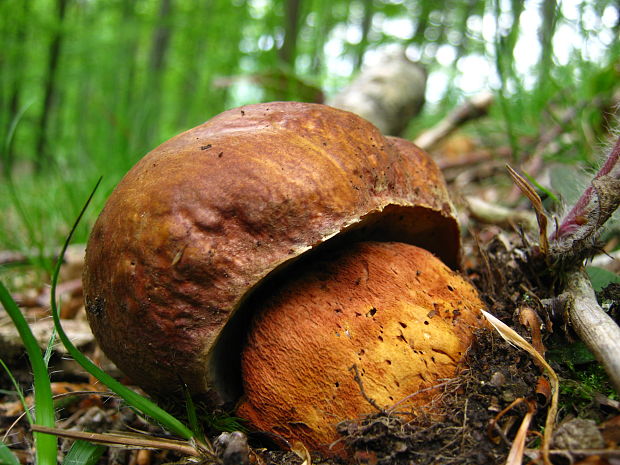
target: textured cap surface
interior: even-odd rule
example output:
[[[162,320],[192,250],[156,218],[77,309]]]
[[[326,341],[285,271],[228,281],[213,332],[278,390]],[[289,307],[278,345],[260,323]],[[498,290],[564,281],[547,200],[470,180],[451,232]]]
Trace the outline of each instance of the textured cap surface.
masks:
[[[242,359],[245,398],[237,412],[257,429],[273,433],[290,441],[299,440],[312,450],[319,450],[329,455],[342,452],[342,444],[330,450],[328,446],[339,438],[335,426],[342,421],[357,418],[376,411],[364,395],[384,409],[406,399],[397,410],[402,412],[428,404],[442,392],[428,388],[455,376],[473,339],[473,329],[482,326],[482,304],[475,289],[426,250],[403,243],[360,242],[313,262],[302,275],[288,282],[258,309]],[[355,378],[357,370],[364,392]]]
[[[381,240],[395,240],[414,243],[432,251],[453,268],[458,264],[459,246],[458,228],[440,172],[424,153],[407,141],[384,137],[372,125],[353,114],[321,105],[285,102],[245,106],[222,113],[202,125],[172,138],[145,156],[118,184],[93,228],[87,248],[84,287],[87,312],[93,331],[105,353],[132,379],[150,392],[165,392],[179,387],[181,379],[195,392],[208,392],[213,386],[212,352],[223,327],[250,292],[272,271],[348,229]]]

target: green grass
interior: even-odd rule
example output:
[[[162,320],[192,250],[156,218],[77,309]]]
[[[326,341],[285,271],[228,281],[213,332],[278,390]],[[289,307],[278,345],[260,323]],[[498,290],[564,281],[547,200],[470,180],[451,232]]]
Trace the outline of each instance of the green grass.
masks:
[[[6,288],[0,280],[0,301],[12,320],[19,333],[27,352],[34,376],[34,395],[35,417],[33,423],[49,427],[55,427],[55,414],[50,382],[45,361],[37,342],[29,328],[28,324]],[[51,465],[56,464],[57,438],[51,434],[35,433],[35,441],[37,464],[42,465]]]
[[[173,433],[187,440],[195,441],[201,449],[211,450],[196,433],[200,430],[194,405],[189,397],[187,409],[193,431],[176,418],[148,399],[131,390],[103,371],[80,352],[72,343],[62,327],[57,306],[56,291],[60,269],[64,254],[81,219],[97,189],[99,181],[85,203],[64,242],[51,277],[51,308],[56,332],[71,356],[86,370],[120,397],[129,405]],[[0,301],[15,325],[24,344],[34,375],[34,418],[30,413],[20,387],[14,379],[10,371],[2,361],[2,365],[12,380],[27,413],[27,417],[31,424],[49,428],[55,428],[55,410],[47,366],[54,341],[55,335],[51,339],[46,350],[43,354],[23,315],[5,285],[0,280]],[[83,441],[76,441],[65,458],[64,463],[75,465],[87,465],[96,462],[106,448]],[[58,439],[54,434],[35,432],[36,463],[40,465],[53,465],[57,463]],[[0,449],[0,463],[15,463],[16,458],[3,443]]]
[[[54,324],[59,338],[71,356],[87,371],[114,392],[121,397],[131,406],[154,420],[165,428],[187,440],[194,439],[194,432],[177,419],[146,398],[134,392],[103,371],[79,351],[70,340],[62,327],[56,300],[56,289],[63,256],[81,219],[96,191],[100,181],[98,181],[72,227],[64,243],[52,277],[51,296],[51,307]]]

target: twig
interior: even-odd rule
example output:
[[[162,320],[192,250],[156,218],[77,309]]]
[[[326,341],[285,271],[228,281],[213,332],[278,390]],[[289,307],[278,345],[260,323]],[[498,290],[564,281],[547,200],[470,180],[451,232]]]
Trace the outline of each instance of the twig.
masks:
[[[506,462],[506,465],[522,465],[525,445],[530,424],[536,411],[536,405],[534,401],[526,401],[528,410],[522,421],[509,452]]]
[[[620,328],[608,314],[601,308],[596,299],[590,280],[583,269],[567,273],[567,280],[566,293],[568,297],[566,310],[571,323],[576,332],[597,359],[604,367],[616,391],[620,393]]]
[[[362,395],[368,403],[374,407],[375,409],[381,413],[385,413],[384,409],[378,406],[375,400],[369,397],[364,390],[363,383],[361,379],[357,365],[354,364],[348,369],[354,373],[354,379],[357,383],[360,389]]]
[[[65,438],[87,440],[85,441],[107,445],[113,447],[142,448],[172,450],[183,454],[197,457],[201,456],[201,452],[195,447],[188,442],[161,438],[139,437],[135,435],[109,433],[105,434],[65,430],[37,425],[31,425],[32,431],[50,434]]]
[[[473,97],[448,115],[435,126],[419,135],[413,142],[423,149],[428,150],[445,138],[455,130],[470,120],[486,115],[490,106],[493,102],[493,95],[490,93],[483,93]]]
[[[22,253],[14,251],[2,250],[4,251],[0,251],[0,265],[9,265],[27,263],[29,257]]]
[[[468,196],[464,199],[467,204],[469,210],[473,217],[480,222],[487,224],[492,224],[505,227],[513,225],[520,225],[529,231],[536,231],[536,217],[529,211],[521,211],[504,207],[498,204],[494,204],[473,196]]]
[[[457,159],[454,159],[450,157],[440,157],[435,160],[437,165],[442,172],[444,172],[448,170],[461,168],[475,165],[491,161],[495,158],[500,158],[495,152],[487,151],[478,151],[465,154]]]
[[[38,257],[40,256],[48,258],[52,260],[57,260],[61,249],[55,248],[45,248],[41,250],[35,249],[31,249],[26,252],[22,252],[9,250],[0,250],[0,265],[19,265],[29,263],[33,257]],[[72,261],[81,260],[84,254],[85,246],[86,245],[77,244],[70,246],[69,252],[64,258]]]
[[[410,394],[406,396],[391,406],[387,411],[388,413],[392,413],[396,408],[417,395],[426,392],[444,387],[456,379],[449,379],[449,380],[436,385],[421,389]]]

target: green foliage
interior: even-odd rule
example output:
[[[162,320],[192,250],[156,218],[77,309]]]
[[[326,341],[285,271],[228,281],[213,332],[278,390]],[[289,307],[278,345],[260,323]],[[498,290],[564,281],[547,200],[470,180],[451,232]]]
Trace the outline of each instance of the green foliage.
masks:
[[[588,266],[586,270],[591,281],[593,287],[596,292],[600,292],[605,287],[612,283],[620,283],[620,276],[617,274],[602,268],[592,266]]]
[[[211,412],[204,408],[199,415],[199,418],[203,424],[215,431],[229,432],[238,431],[246,431],[247,429],[244,425],[244,420],[238,417],[232,416],[228,414],[220,412]]]
[[[597,393],[602,394],[612,399],[616,399],[617,395],[614,390],[604,369],[596,360],[584,343],[580,341],[568,343],[560,337],[552,343],[552,347],[547,354],[548,360],[560,366],[560,403],[567,409],[577,412],[587,411],[593,405],[594,397]]]
[[[106,450],[105,446],[93,444],[83,440],[78,440],[73,443],[73,445],[65,456],[63,461],[63,465],[92,465],[96,464],[101,456]]]
[[[557,121],[567,109],[578,107],[577,116],[564,124],[566,133],[573,136],[555,154],[564,160],[593,161],[593,150],[606,132],[605,106],[617,88],[619,46],[611,19],[618,9],[607,2],[541,2],[458,1],[314,0],[308,2],[261,0],[216,0],[204,3],[161,0],[75,2],[68,0],[7,0],[0,3],[1,62],[5,71],[0,76],[0,161],[6,182],[0,182],[0,212],[5,220],[0,236],[0,248],[21,250],[37,258],[37,266],[45,266],[48,248],[62,242],[91,184],[102,174],[105,181],[85,222],[76,233],[76,240],[83,242],[108,193],[132,165],[149,150],[170,137],[236,105],[276,99],[318,100],[322,91],[330,95],[348,83],[371,54],[386,47],[405,46],[411,57],[423,63],[430,71],[430,101],[411,135],[439,119],[471,90],[472,77],[483,83],[478,67],[487,63],[489,88],[498,92],[498,104],[492,111],[492,124],[480,125],[480,134],[497,144],[510,145],[516,161],[533,149],[522,142],[537,138],[541,120]],[[557,53],[559,35],[565,36],[570,27],[575,38],[568,61]],[[515,57],[523,57],[523,39],[542,44],[540,55],[528,48],[529,66],[525,66]],[[590,52],[591,44],[598,44],[599,52]]]
[[[604,370],[600,364],[596,363],[591,363],[586,365],[582,365],[577,369],[573,364],[567,363],[571,374],[570,378],[563,379],[560,386],[561,398],[563,404],[579,411],[583,408],[592,404],[594,397],[597,393],[602,394],[612,399],[617,399],[617,395],[614,390],[610,385],[609,380]]]
[[[4,443],[0,442],[0,465],[19,465],[20,463],[18,459],[10,450]]]
[[[51,387],[46,363],[37,342],[30,329],[27,322],[3,283],[0,280],[0,302],[12,320],[19,333],[20,337],[24,344],[34,375],[35,424],[51,427],[55,426],[55,415]],[[37,463],[41,465],[56,464],[57,437],[41,433],[35,433]]]

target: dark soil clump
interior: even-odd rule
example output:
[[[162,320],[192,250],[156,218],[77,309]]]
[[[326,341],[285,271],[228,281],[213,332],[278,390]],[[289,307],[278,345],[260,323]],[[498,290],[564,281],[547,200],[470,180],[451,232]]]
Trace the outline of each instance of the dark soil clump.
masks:
[[[490,331],[482,330],[469,353],[469,368],[458,377],[447,382],[439,405],[433,406],[434,413],[416,412],[412,414],[379,413],[358,421],[343,422],[339,428],[345,442],[352,451],[356,462],[371,464],[405,464],[410,465],[492,463],[501,463],[507,456],[512,428],[507,427],[501,435],[488,429],[493,419],[500,411],[518,398],[533,398],[538,370],[523,352],[510,346]],[[516,429],[525,411],[518,408],[503,418]]]

